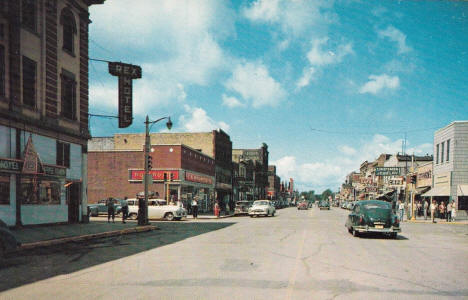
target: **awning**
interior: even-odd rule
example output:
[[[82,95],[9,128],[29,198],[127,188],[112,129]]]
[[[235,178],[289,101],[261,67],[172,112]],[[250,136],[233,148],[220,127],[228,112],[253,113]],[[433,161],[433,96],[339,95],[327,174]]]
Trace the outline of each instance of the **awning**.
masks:
[[[423,194],[432,188],[428,186],[429,187],[426,187],[416,188],[416,194]]]
[[[422,195],[423,197],[440,196],[450,196],[450,189],[448,186],[444,186],[442,187],[435,187],[430,190]]]
[[[457,190],[457,196],[468,196],[468,185],[458,185]]]

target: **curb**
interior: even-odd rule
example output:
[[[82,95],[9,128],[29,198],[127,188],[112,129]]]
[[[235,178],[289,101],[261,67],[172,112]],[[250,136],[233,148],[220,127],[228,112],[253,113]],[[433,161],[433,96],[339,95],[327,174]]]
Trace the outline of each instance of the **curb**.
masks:
[[[25,250],[33,249],[39,247],[45,247],[62,244],[74,241],[80,241],[89,240],[120,235],[124,235],[133,233],[137,233],[150,231],[158,229],[155,225],[148,225],[146,226],[141,226],[119,230],[90,234],[74,236],[56,239],[21,244],[17,251],[19,252]]]
[[[430,221],[416,220],[408,220],[404,222],[413,223],[425,224],[423,223],[431,224],[439,224],[456,225],[468,225],[468,223],[466,222],[455,221],[453,222],[437,222],[437,221],[434,223]]]

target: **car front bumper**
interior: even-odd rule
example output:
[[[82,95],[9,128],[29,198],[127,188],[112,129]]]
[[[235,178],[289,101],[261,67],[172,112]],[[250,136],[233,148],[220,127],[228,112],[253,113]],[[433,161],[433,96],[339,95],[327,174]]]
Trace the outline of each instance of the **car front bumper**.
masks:
[[[366,225],[367,226],[354,226],[353,228],[358,232],[367,232],[384,233],[388,233],[401,232],[401,228],[399,227],[392,227],[394,226],[387,228],[378,228]]]
[[[268,213],[268,211],[249,211],[248,214],[251,215],[267,215]]]

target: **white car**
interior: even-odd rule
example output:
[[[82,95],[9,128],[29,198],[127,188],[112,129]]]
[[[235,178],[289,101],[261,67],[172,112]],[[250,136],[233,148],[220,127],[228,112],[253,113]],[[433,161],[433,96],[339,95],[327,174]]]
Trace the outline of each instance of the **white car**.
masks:
[[[259,216],[259,215],[268,216],[274,216],[276,211],[276,210],[271,201],[267,200],[258,200],[253,202],[252,206],[249,208],[248,213],[250,217]]]
[[[171,221],[174,220],[180,220],[185,217],[187,217],[187,212],[185,208],[175,205],[165,205],[166,201],[163,199],[148,199],[148,219],[163,219]],[[137,219],[138,215],[138,199],[128,199],[127,201],[129,204],[129,218],[135,220]]]

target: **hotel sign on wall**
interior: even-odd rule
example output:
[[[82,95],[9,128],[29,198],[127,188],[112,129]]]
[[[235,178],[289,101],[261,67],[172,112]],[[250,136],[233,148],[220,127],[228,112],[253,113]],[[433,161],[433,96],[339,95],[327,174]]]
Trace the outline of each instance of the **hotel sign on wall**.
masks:
[[[164,181],[164,176],[165,172],[167,174],[166,176],[167,180],[171,180],[171,173],[172,175],[172,180],[180,180],[179,175],[179,171],[177,170],[150,170],[149,173],[153,178],[153,181]],[[132,181],[142,181],[144,176],[144,170],[129,170],[129,180]]]
[[[119,109],[119,128],[125,128],[131,125],[133,120],[132,97],[132,79],[138,79],[142,77],[142,71],[140,66],[132,65],[119,62],[109,62],[108,68],[111,75],[118,76],[119,80],[119,100],[118,105]]]

